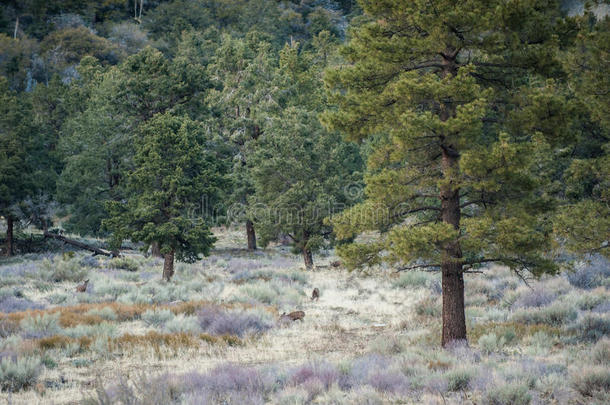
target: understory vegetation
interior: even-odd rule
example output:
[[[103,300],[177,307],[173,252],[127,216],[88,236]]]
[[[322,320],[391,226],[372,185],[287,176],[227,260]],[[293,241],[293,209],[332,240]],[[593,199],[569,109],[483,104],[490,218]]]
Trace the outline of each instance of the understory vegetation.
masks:
[[[11,0],[0,3],[0,402],[15,404],[386,404],[609,404],[610,393],[610,0]]]
[[[445,350],[437,346],[440,338],[440,293],[438,272],[396,272],[380,270],[371,275],[348,273],[341,269],[321,268],[313,272],[303,272],[299,259],[276,248],[259,253],[214,251],[211,256],[196,264],[180,264],[173,283],[162,281],[158,271],[161,260],[132,253],[120,259],[94,258],[79,252],[24,256],[0,267],[1,278],[0,297],[0,382],[3,392],[18,403],[79,401],[88,404],[139,404],[228,403],[261,404],[351,403],[422,402],[434,403],[471,401],[494,404],[599,403],[607,402],[610,379],[610,327],[607,261],[596,256],[557,277],[548,276],[525,284],[507,269],[495,268],[466,279],[466,310],[470,344],[456,343]],[[278,314],[299,309],[306,312],[305,321],[281,325]],[[91,279],[86,292],[76,293],[72,273]],[[322,292],[320,301],[311,302],[308,296],[315,285]],[[121,359],[121,366],[112,370],[103,366]],[[228,242],[236,231],[222,232]],[[170,364],[180,364],[178,369],[165,371]],[[61,282],[53,276],[62,273]]]

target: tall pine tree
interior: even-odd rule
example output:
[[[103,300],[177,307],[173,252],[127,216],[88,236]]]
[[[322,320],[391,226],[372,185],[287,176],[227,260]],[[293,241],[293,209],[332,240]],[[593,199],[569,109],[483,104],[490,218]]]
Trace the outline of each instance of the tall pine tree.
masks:
[[[335,229],[339,238],[351,238],[365,230],[380,230],[382,235],[374,242],[343,245],[339,252],[352,266],[390,261],[400,269],[431,268],[441,269],[443,298],[442,311],[442,345],[467,338],[464,305],[464,273],[489,262],[503,264],[521,274],[525,269],[537,274],[556,271],[557,267],[548,255],[552,245],[550,212],[555,204],[546,192],[544,166],[548,150],[561,142],[560,120],[545,120],[551,129],[522,124],[522,120],[536,119],[547,110],[537,109],[533,97],[519,97],[534,92],[543,96],[554,89],[545,81],[560,72],[556,57],[562,37],[564,19],[556,2],[545,0],[520,1],[436,0],[361,0],[365,19],[351,33],[351,39],[343,52],[348,64],[327,73],[327,82],[338,109],[327,112],[325,120],[329,127],[344,131],[352,140],[369,142],[372,147],[366,180],[366,201],[334,219]]]
[[[206,202],[214,199],[223,185],[224,166],[216,154],[217,145],[201,124],[186,117],[175,117],[170,112],[155,116],[140,128],[135,144],[134,169],[126,179],[126,201],[108,201],[109,218],[102,223],[113,233],[115,247],[124,239],[129,238],[135,242],[143,241],[147,246],[157,242],[164,257],[163,279],[169,281],[174,273],[174,259],[190,262],[197,260],[199,254],[207,255],[215,239],[210,232]]]

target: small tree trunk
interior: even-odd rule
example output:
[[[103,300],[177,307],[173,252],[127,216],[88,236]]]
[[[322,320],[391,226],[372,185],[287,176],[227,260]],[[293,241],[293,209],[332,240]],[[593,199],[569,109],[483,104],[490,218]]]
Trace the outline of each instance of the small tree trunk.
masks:
[[[16,19],[14,30],[14,34],[13,39],[16,39],[17,37],[19,22],[19,16],[17,16]]]
[[[254,225],[252,221],[251,220],[247,220],[246,225],[248,250],[252,251],[257,249],[256,241],[256,237]]]
[[[308,248],[303,248],[302,252],[306,269],[311,270],[314,266],[312,254],[311,250],[307,249]]]
[[[6,245],[6,255],[11,257],[14,253],[14,238],[13,234],[14,226],[13,218],[11,216],[7,216],[6,218],[7,224],[7,230],[6,234],[7,238]]]
[[[174,273],[174,255],[175,253],[173,249],[172,251],[164,255],[163,277],[166,281],[170,281]]]
[[[441,261],[442,281],[442,347],[454,341],[467,339],[465,318],[464,297],[464,287],[463,272],[461,260],[462,254],[458,240],[453,240],[444,244]],[[442,221],[451,225],[454,229],[459,230],[460,222],[460,204],[459,189],[449,182],[440,189]],[[450,177],[458,162],[458,158],[443,150],[442,164],[444,173]]]
[[[151,243],[151,254],[153,257],[162,258],[163,256],[161,253],[160,246],[159,242],[155,241]]]

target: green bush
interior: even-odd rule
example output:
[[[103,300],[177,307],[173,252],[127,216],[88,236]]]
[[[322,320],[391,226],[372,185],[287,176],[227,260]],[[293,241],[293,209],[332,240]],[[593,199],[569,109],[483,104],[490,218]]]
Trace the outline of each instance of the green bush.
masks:
[[[44,260],[41,267],[46,271],[48,280],[54,282],[64,282],[68,281],[73,282],[79,282],[83,280],[87,277],[88,269],[80,264],[78,260],[74,259],[65,260],[57,259],[51,260]]]
[[[42,368],[40,359],[37,357],[27,357],[17,358],[16,360],[6,357],[0,363],[0,383],[2,390],[11,391],[18,391],[28,387],[36,383],[37,380]]]
[[[426,298],[416,304],[415,308],[416,314],[422,316],[426,316],[436,318],[440,316],[442,309],[440,300],[433,298]]]
[[[597,366],[580,370],[572,376],[571,383],[572,387],[584,397],[600,398],[601,397],[607,396],[610,391],[610,369],[602,366]]]
[[[591,351],[591,360],[596,364],[600,365],[604,365],[610,367],[610,339],[606,338],[598,341]]]
[[[167,322],[165,324],[164,328],[166,332],[171,333],[197,333],[201,331],[201,329],[197,321],[197,317],[193,316],[180,316],[175,317]]]
[[[407,271],[402,273],[398,279],[393,283],[393,286],[399,288],[410,288],[427,287],[428,283],[431,278],[429,274],[421,271]]]
[[[137,271],[139,267],[139,263],[135,260],[131,258],[127,257],[114,258],[114,259],[110,261],[110,268],[120,269],[133,272]]]
[[[566,324],[576,319],[578,314],[576,309],[564,304],[555,304],[539,308],[522,310],[515,312],[512,318],[514,321],[529,324],[544,324],[558,327]]]
[[[62,330],[59,324],[59,320],[60,314],[58,313],[50,314],[36,315],[32,317],[28,317],[21,320],[20,326],[25,338],[40,338],[59,334]]]
[[[451,371],[446,374],[448,385],[448,391],[464,391],[468,389],[473,376],[472,371],[464,368],[460,368]]]
[[[492,333],[481,336],[478,341],[479,349],[483,352],[487,354],[500,351],[506,345],[506,341],[504,337],[498,337],[495,333]]]
[[[117,315],[115,311],[110,307],[104,307],[100,308],[94,308],[86,312],[86,315],[94,316],[98,316],[104,320],[113,321],[117,320]]]
[[[73,338],[90,337],[97,336],[112,337],[116,337],[118,333],[116,325],[106,322],[101,322],[103,323],[92,325],[88,325],[80,324],[72,328],[65,329],[64,334],[68,336]]]
[[[162,327],[167,322],[174,318],[174,314],[168,309],[157,309],[153,310],[148,310],[143,313],[141,317],[143,322],[148,326],[158,327]]]
[[[576,340],[579,342],[596,342],[606,336],[610,336],[610,319],[601,315],[587,314],[568,328],[568,331],[574,333],[572,340]]]
[[[528,391],[528,389],[525,385],[517,383],[512,383],[497,387],[492,388],[487,394],[485,403],[492,405],[526,405],[530,404],[532,398]]]

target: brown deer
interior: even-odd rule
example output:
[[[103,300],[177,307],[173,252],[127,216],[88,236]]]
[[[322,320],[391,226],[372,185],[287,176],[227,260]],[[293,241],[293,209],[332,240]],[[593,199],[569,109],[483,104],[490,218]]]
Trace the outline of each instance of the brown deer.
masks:
[[[320,293],[318,288],[314,288],[312,293],[311,300],[313,301],[315,300],[319,300]]]
[[[299,320],[303,321],[305,314],[303,311],[295,311],[288,314],[287,315],[284,311],[280,317],[280,321],[294,321]]]
[[[76,287],[76,291],[80,293],[86,292],[87,287],[89,280],[90,279],[86,279],[82,284],[80,284]]]
[[[340,267],[342,263],[340,262],[342,261],[336,260],[338,261],[334,261],[330,263],[331,267],[336,268]]]

